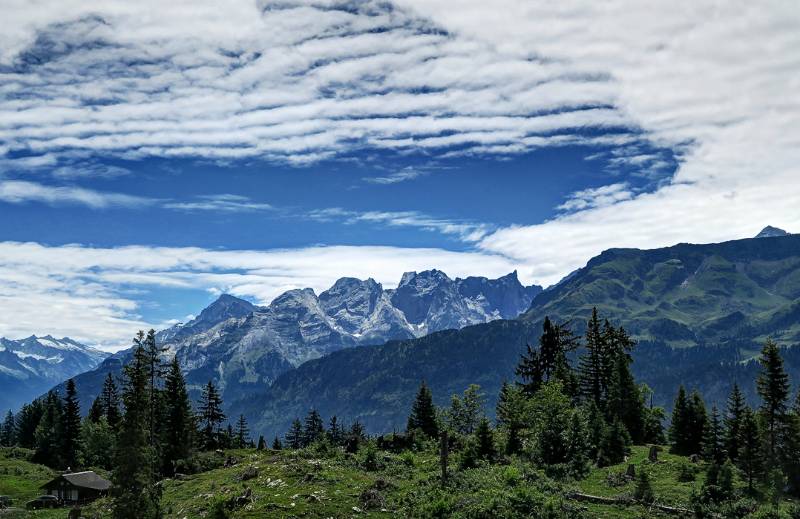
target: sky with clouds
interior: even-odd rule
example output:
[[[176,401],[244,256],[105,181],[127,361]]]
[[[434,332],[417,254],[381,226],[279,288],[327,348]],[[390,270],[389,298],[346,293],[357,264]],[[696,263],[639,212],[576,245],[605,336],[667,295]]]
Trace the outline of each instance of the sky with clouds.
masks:
[[[4,23],[0,47],[0,334],[13,338],[34,334],[65,335],[111,349],[125,344],[137,329],[187,318],[224,291],[264,304],[288,288],[324,289],[340,276],[372,277],[390,288],[404,271],[440,268],[452,276],[498,276],[517,269],[522,282],[550,285],[608,247],[660,247],[680,242],[710,242],[751,236],[769,224],[800,232],[800,12],[792,1],[613,1],[522,2],[511,0],[281,1],[172,1],[0,0]]]

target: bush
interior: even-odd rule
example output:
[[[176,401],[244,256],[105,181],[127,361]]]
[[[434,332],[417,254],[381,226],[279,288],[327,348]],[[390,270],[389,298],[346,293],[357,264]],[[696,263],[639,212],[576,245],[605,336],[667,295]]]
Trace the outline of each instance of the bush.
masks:
[[[699,473],[699,469],[697,466],[687,463],[682,463],[678,469],[678,476],[677,478],[679,482],[694,482],[697,474]]]
[[[647,472],[641,469],[639,472],[634,490],[634,499],[643,503],[652,503],[655,499],[652,487]]]

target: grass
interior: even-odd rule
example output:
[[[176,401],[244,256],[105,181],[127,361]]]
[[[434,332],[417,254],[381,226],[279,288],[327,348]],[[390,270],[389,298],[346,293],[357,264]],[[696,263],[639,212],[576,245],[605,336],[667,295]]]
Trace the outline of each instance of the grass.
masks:
[[[24,509],[26,502],[42,494],[40,486],[53,478],[55,474],[51,469],[28,461],[33,451],[16,448],[0,448],[0,495],[9,496],[13,501],[12,507]],[[67,512],[63,510],[40,510],[42,511],[9,513],[2,514],[0,517],[7,518],[19,516],[40,519],[51,519],[66,517]]]

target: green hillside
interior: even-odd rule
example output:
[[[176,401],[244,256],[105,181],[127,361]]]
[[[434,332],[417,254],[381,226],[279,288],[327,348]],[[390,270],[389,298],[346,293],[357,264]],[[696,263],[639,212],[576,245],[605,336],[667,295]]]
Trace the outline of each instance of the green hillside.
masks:
[[[677,347],[711,344],[717,345],[747,341],[761,342],[768,335],[783,344],[793,344],[800,341],[800,236],[738,240],[717,244],[697,245],[683,244],[655,250],[613,249],[604,252],[560,284],[546,291],[534,300],[532,307],[521,319],[540,322],[546,315],[561,320],[585,321],[594,306],[611,319],[622,324],[638,339],[661,342]]]

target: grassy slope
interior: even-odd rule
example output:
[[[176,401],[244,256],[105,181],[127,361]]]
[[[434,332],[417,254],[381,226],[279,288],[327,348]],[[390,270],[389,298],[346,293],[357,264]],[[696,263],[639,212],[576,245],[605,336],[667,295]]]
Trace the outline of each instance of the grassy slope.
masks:
[[[46,467],[26,461],[27,456],[31,452],[19,449],[0,448],[0,495],[12,497],[14,507],[24,508],[26,502],[43,493],[39,487],[54,477],[54,472]],[[44,510],[33,512],[22,512],[18,514],[1,515],[5,517],[21,516],[42,519],[61,517],[66,517],[66,512],[62,510]]]

